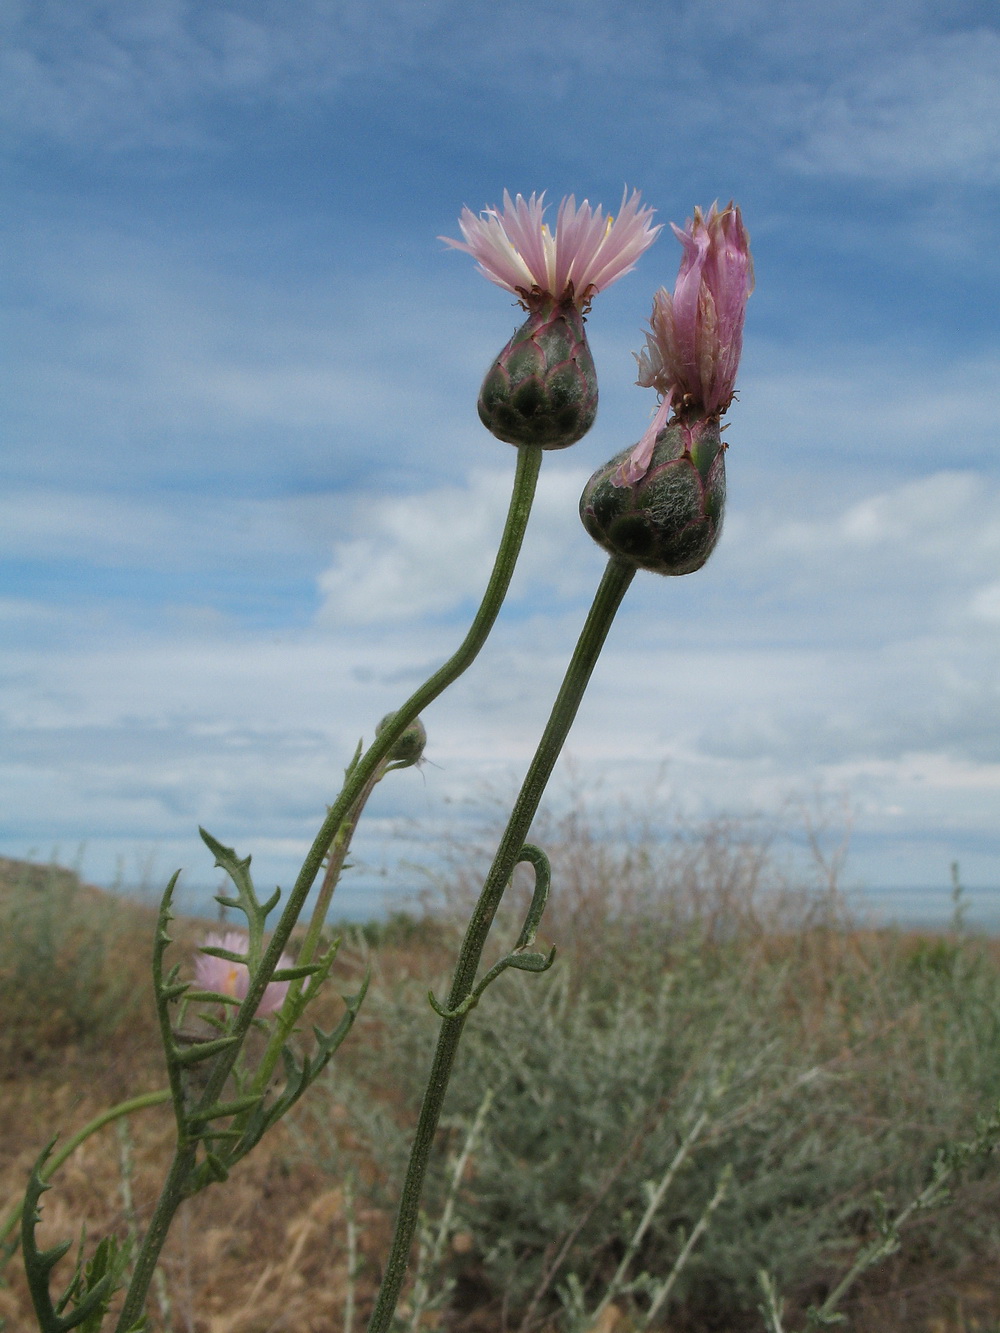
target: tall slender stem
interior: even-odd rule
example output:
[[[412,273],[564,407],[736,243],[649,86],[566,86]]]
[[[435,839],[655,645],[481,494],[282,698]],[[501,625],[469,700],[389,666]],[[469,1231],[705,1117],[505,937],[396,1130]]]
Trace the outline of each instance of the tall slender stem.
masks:
[[[446,1007],[455,1012],[472,991],[487,936],[555,764],[570,729],[616,613],[635,572],[634,567],[613,557],[606,569],[544,731],[522,785],[464,938]],[[438,1043],[418,1122],[401,1199],[393,1241],[368,1333],[388,1333],[399,1298],[419,1217],[419,1202],[437,1127],[467,1014],[442,1019]]]
[[[440,668],[397,710],[352,770],[342,790],[329,811],[305,859],[234,1026],[234,1036],[244,1037],[336,833],[366,786],[397,741],[414,719],[470,666],[488,637],[507,593],[529,517],[542,458],[540,447],[519,447],[517,467],[507,520],[487,590],[467,635],[454,655]],[[231,1054],[222,1055],[202,1099],[202,1105],[210,1105],[219,1092],[235,1060],[238,1044],[234,1044]]]
[[[308,927],[296,960],[297,964],[307,964],[314,960],[333,894],[343,869],[355,829],[370,795],[385,773],[386,761],[383,760],[369,779],[335,835],[328,854],[327,865]],[[295,1024],[297,1011],[294,1003],[304,983],[300,979],[292,982],[250,1086],[250,1091],[261,1092],[267,1087],[279,1060],[281,1051]]]
[[[523,446],[517,449],[517,466],[506,523],[485,595],[469,630],[457,651],[397,710],[352,769],[340,793],[323,822],[311,846],[232,1028],[237,1041],[217,1057],[195,1111],[212,1106],[219,1098],[264,993],[328,851],[341,826],[397,741],[417,716],[470,666],[488,637],[505,598],[524,537],[534,497],[543,451],[538,446]],[[196,1157],[195,1147],[180,1143],[137,1258],[136,1268],[116,1326],[117,1333],[127,1333],[140,1319],[160,1251]]]

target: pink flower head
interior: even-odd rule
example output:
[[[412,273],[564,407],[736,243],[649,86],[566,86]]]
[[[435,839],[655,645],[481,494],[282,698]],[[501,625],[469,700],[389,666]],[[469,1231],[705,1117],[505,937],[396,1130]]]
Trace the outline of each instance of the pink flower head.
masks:
[[[644,475],[659,433],[665,425],[671,406],[682,416],[720,417],[731,404],[741,352],[746,303],[755,283],[748,236],[739,208],[731,202],[721,213],[714,202],[706,218],[697,207],[683,230],[670,224],[685,249],[673,295],[662,287],[655,295],[646,348],[637,355],[640,386],[656,388],[664,398],[650,428],[620,470],[618,484],[629,484]]]
[[[697,207],[683,230],[670,224],[685,250],[673,296],[662,287],[655,296],[646,349],[639,356],[639,384],[672,396],[679,407],[685,403],[700,407],[706,415],[723,414],[731,402],[741,351],[746,304],[753,287],[753,269],[748,237],[739,208],[731,203],[721,213],[713,203],[706,218]]]
[[[519,193],[513,201],[505,189],[503,211],[488,206],[479,217],[465,207],[458,221],[465,241],[440,237],[446,244],[469,253],[478,261],[480,271],[492,282],[519,296],[528,309],[539,305],[546,299],[572,303],[585,310],[593,296],[630,271],[663,228],[650,225],[654,209],[639,206],[640,194],[635,190],[629,198],[627,188],[617,217],[605,217],[601,207],[592,210],[587,199],[577,208],[574,195],[562,199],[553,232],[544,221],[544,192],[525,201]]]
[[[201,989],[228,995],[241,1001],[246,997],[249,985],[249,972],[245,963],[239,963],[200,952],[195,961],[195,974],[197,986]],[[219,934],[211,931],[204,938],[203,945],[246,955],[249,942],[247,932],[236,930]],[[257,1009],[257,1017],[272,1013],[281,1007],[289,987],[288,981],[269,983]],[[278,964],[279,968],[292,966],[292,958],[282,953]]]

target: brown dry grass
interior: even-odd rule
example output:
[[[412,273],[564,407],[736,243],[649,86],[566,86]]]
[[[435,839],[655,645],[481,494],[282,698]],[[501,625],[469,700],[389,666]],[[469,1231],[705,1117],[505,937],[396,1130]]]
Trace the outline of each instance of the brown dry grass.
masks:
[[[280,1125],[223,1187],[212,1187],[183,1206],[162,1258],[163,1279],[151,1301],[151,1333],[344,1333],[349,1216],[358,1231],[355,1333],[364,1326],[389,1238],[390,1214],[371,1204],[375,1165],[359,1160],[358,1202],[349,1214],[342,1187],[304,1155]],[[63,1030],[33,1059],[7,1060],[0,1084],[0,1196],[4,1209],[19,1197],[33,1160],[52,1133],[69,1134],[111,1103],[163,1085],[148,980],[151,914],[116,904],[119,933],[113,962],[119,974],[126,968],[134,1002],[122,1023],[95,1037],[75,1040]],[[93,1137],[61,1169],[44,1201],[40,1239],[45,1245],[85,1232],[91,1237],[145,1227],[172,1147],[170,1110],[162,1106],[134,1115],[129,1123],[131,1214],[122,1194],[123,1144],[113,1125]],[[927,945],[925,938],[815,924],[784,933],[750,921],[747,959],[784,960],[790,969],[781,1002],[804,1032],[841,1030],[845,1052],[858,1048],[859,1034],[843,997],[843,978],[883,972],[895,956],[906,956]],[[879,1270],[851,1311],[855,1333],[991,1333],[1000,1327],[1000,1274],[943,1270],[918,1245]],[[429,930],[406,946],[381,948],[375,959],[376,983],[387,995],[436,983],[448,961],[439,933]],[[5,1270],[9,1286],[0,1289],[0,1311],[10,1333],[29,1333],[35,1326],[17,1257]],[[477,1306],[472,1270],[463,1305],[448,1321],[449,1328],[471,1333],[498,1327],[499,1311],[493,1297]],[[587,900],[575,922],[584,964],[600,904]],[[365,964],[360,952],[344,950],[338,988],[350,990]],[[570,838],[583,884],[599,851],[581,835]],[[736,1324],[715,1330],[687,1322],[682,1310],[671,1316],[673,1333],[737,1333]],[[963,1208],[990,1207],[997,1190],[989,1183],[963,1200]],[[629,1333],[625,1317],[612,1306],[600,1333]],[[186,921],[175,931],[182,943],[197,938],[202,924]],[[392,1101],[397,1090],[390,1069],[379,1094]],[[377,1045],[378,1025],[368,1019],[363,1039]],[[905,1027],[907,1014],[885,1012],[884,1022]],[[740,1331],[763,1327],[753,1320],[739,1323]],[[720,936],[726,915],[716,902]],[[1000,966],[1000,944],[988,949]],[[732,884],[734,903],[746,887]]]

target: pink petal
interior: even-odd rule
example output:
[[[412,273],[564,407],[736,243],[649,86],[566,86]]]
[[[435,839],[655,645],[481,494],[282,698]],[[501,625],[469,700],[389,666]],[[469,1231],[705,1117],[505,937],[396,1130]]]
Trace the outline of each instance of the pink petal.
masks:
[[[642,479],[648,471],[658,436],[666,423],[671,405],[671,396],[668,394],[661,403],[647,431],[612,476],[611,483],[619,488],[634,484]]]
[[[628,197],[626,188],[618,217],[612,220],[584,200],[578,207],[573,194],[561,200],[555,230],[551,233],[544,221],[544,195],[532,194],[528,200],[505,191],[503,211],[488,207],[478,218],[465,207],[459,220],[464,242],[441,237],[446,244],[474,255],[484,276],[509,291],[528,293],[533,291],[563,301],[572,288],[573,298],[580,305],[631,270],[639,256],[651,245],[662,228],[651,224],[652,208],[640,208],[638,190]]]

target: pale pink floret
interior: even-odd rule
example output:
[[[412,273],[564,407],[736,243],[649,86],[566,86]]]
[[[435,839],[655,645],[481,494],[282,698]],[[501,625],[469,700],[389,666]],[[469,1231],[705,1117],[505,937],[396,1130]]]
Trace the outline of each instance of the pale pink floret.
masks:
[[[199,952],[195,961],[195,977],[198,988],[230,996],[241,1001],[247,996],[249,982],[249,973],[246,965]],[[230,952],[246,955],[249,942],[247,932],[236,930],[219,934],[211,931],[204,937],[203,946],[225,949]],[[256,1012],[258,1017],[275,1012],[283,1004],[290,982],[271,982],[266,988]],[[279,968],[292,967],[292,959],[283,953],[279,960]]]
[[[746,304],[755,284],[748,237],[739,208],[731,203],[721,213],[715,203],[705,217],[697,207],[683,230],[670,224],[685,249],[673,295],[662,287],[655,295],[646,348],[637,356],[640,386],[656,388],[664,398],[650,427],[620,471],[619,484],[628,484],[641,478],[649,465],[658,432],[664,427],[671,405],[679,412],[716,416],[725,412],[732,401],[741,351]]]
[[[722,213],[714,203],[705,218],[698,208],[683,230],[671,224],[685,249],[673,295],[661,288],[655,296],[646,349],[639,356],[639,385],[656,387],[662,394],[671,394],[676,401],[699,405],[709,415],[725,411],[732,399],[741,352],[746,303],[753,288],[753,269],[748,237],[739,208],[731,203]]]
[[[627,188],[617,217],[605,217],[600,206],[593,210],[586,199],[578,208],[572,195],[561,200],[554,232],[544,221],[544,194],[532,194],[527,202],[519,193],[513,201],[505,190],[503,211],[489,207],[478,216],[465,207],[459,220],[464,242],[442,237],[446,244],[471,254],[478,262],[480,271],[491,281],[528,301],[548,297],[585,306],[595,294],[632,270],[637,259],[652,244],[662,227],[650,224],[654,209],[640,206],[638,190],[628,197]]]

